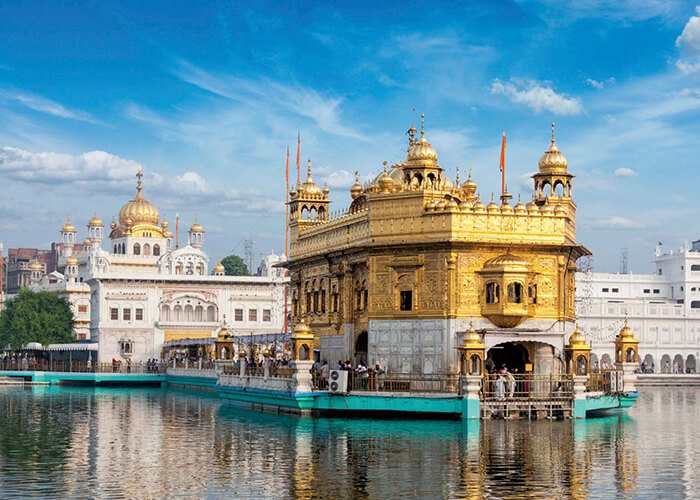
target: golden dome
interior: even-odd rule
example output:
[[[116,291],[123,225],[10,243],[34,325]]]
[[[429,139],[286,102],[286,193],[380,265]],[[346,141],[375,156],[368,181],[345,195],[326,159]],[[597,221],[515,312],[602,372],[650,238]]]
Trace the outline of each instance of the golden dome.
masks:
[[[387,162],[384,162],[384,169],[383,173],[380,177],[378,183],[380,190],[384,192],[389,192],[393,185],[393,180],[389,176],[387,172]]]
[[[113,231],[117,226],[117,225],[115,221],[114,222],[114,218],[110,224],[110,227]]]
[[[476,191],[477,187],[477,184],[472,180],[471,173],[472,169],[470,167],[469,171],[469,175],[468,178],[462,185],[462,187],[465,192],[468,196],[472,196]]]
[[[118,216],[121,225],[129,227],[129,226],[143,224],[157,226],[160,219],[159,213],[155,206],[145,199],[142,193],[141,180],[142,175],[140,166],[137,175],[138,179],[136,196],[125,204],[120,210]]]
[[[231,336],[225,325],[225,321],[224,321],[220,330],[217,337],[217,340],[225,340],[231,338]]]
[[[314,182],[311,176],[311,159],[308,159],[307,178],[305,182],[302,185],[301,191],[306,195],[320,195],[321,191],[320,187]]]
[[[552,215],[554,211],[554,207],[551,205],[545,203],[545,204],[540,207],[540,210],[543,215]]]
[[[621,338],[634,338],[633,330],[629,327],[628,322],[628,318],[626,314],[625,318],[625,322],[624,326],[620,331],[618,336]]]
[[[489,213],[495,213],[499,212],[499,206],[495,203],[494,198],[492,193],[492,199],[490,202],[486,207],[486,211]]]
[[[527,203],[526,207],[529,214],[536,214],[540,212],[539,207],[535,201],[533,196],[533,200]]]
[[[43,268],[40,262],[36,259],[35,259],[30,266],[30,270],[33,271],[39,271],[43,270]]]
[[[325,197],[327,197],[330,191],[328,188],[327,183],[326,181],[324,184],[324,190],[323,188],[322,192]]]
[[[569,337],[569,346],[578,346],[585,345],[586,341],[585,337],[579,329],[577,322],[574,333]]]
[[[558,206],[555,206],[554,211],[555,215],[565,215],[567,212],[566,208],[560,204],[556,205]]]
[[[521,201],[520,195],[519,194],[518,202],[515,206],[513,211],[517,214],[523,214],[527,212],[527,208],[526,207]]]
[[[427,211],[434,210],[436,207],[436,203],[434,200],[430,200],[425,206],[425,208]]]
[[[161,226],[164,230],[168,227],[168,223],[164,216],[163,220],[162,218]]]
[[[409,148],[406,163],[410,165],[436,165],[438,159],[436,151],[426,139],[424,133],[424,114],[421,115],[421,137]]]
[[[216,272],[224,272],[225,270],[225,268],[221,262],[220,260],[214,267],[213,270]]]
[[[565,173],[567,170],[568,163],[564,155],[561,153],[556,145],[554,137],[554,123],[552,123],[552,135],[550,147],[548,149],[541,157],[539,161],[539,171],[542,173]]]
[[[447,204],[447,208],[454,209],[455,209],[459,208],[459,204],[454,200],[456,199],[451,199]]]
[[[302,318],[298,324],[295,327],[293,331],[293,338],[306,337],[313,337],[310,327],[306,324],[304,319]]]
[[[194,224],[190,227],[190,232],[204,232],[204,231],[203,227],[199,224],[198,219],[197,217],[196,220]]]
[[[66,259],[66,265],[78,265],[78,262],[76,258],[72,256],[71,256]]]
[[[75,232],[75,228],[70,221],[70,217],[68,217],[68,219],[66,223],[63,226],[61,230],[63,232]]]
[[[477,201],[473,204],[473,209],[475,213],[481,213],[485,212],[485,207],[483,203],[480,199],[480,197],[478,197]]]
[[[358,171],[355,171],[355,183],[350,189],[351,196],[353,200],[357,198],[362,192],[362,187],[359,182],[359,175]]]
[[[96,210],[92,218],[88,221],[88,226],[96,226],[101,227],[103,226],[103,222],[101,220],[97,215]]]
[[[470,327],[464,336],[463,341],[463,345],[477,345],[481,344],[481,340],[480,335],[476,331],[473,326],[473,321],[470,321]]]
[[[83,241],[83,246],[90,246],[91,244],[91,239],[86,237]]]

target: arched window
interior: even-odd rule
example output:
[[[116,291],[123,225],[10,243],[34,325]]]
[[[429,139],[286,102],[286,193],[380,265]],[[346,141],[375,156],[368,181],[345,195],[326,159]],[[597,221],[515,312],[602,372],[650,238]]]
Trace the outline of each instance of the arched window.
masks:
[[[309,350],[308,346],[304,344],[300,347],[299,352],[299,360],[304,361],[310,360],[309,359]]]
[[[122,243],[121,248],[121,254],[126,254],[126,247],[125,243]]]
[[[149,244],[147,242],[143,247],[143,255],[150,256],[151,254],[151,248]]]
[[[155,256],[159,256],[160,254],[160,246],[157,244],[156,243],[153,247],[153,255]]]
[[[183,319],[183,313],[182,308],[179,304],[174,307],[174,321],[181,322]]]
[[[184,321],[187,322],[192,322],[194,318],[193,317],[193,307],[189,304],[185,306],[184,311]]]
[[[537,302],[537,285],[532,285],[528,287],[528,298],[529,296],[531,304],[536,304]]]
[[[133,254],[136,255],[140,255],[140,245],[137,243],[136,242],[133,246]]]
[[[203,317],[203,313],[204,309],[201,305],[197,305],[195,309],[194,316],[194,320],[197,322],[202,322],[204,318]]]
[[[581,355],[577,357],[575,369],[576,375],[586,375],[588,371],[586,356]]]
[[[204,268],[202,264],[198,264],[196,268],[197,274],[199,275],[203,275],[204,273]]]
[[[500,287],[497,283],[491,282],[492,283],[487,283],[486,288],[486,304],[495,304],[500,302]]]
[[[216,320],[216,311],[214,306],[211,305],[207,307],[207,322],[215,322]]]
[[[312,206],[309,212],[309,219],[312,220],[316,220],[317,215],[316,208]]]
[[[508,302],[512,303],[516,303],[518,304],[522,303],[522,286],[519,282],[515,282],[508,285]]]
[[[553,191],[554,196],[560,197],[564,196],[565,192],[564,191],[564,185],[562,181],[556,181],[554,185],[554,187]]]
[[[161,310],[161,321],[170,321],[170,309],[168,305],[162,305]]]
[[[321,220],[325,220],[325,210],[323,207],[319,207],[318,212],[318,219]]]
[[[302,220],[306,220],[308,217],[308,209],[305,205],[304,207],[303,205],[301,213],[301,218]]]

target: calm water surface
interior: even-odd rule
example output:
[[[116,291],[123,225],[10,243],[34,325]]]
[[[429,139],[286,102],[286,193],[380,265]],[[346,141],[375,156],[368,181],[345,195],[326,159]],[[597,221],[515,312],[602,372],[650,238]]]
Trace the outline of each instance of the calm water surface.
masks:
[[[642,399],[626,414],[577,422],[492,421],[481,423],[345,419],[307,419],[259,413],[227,405],[213,395],[174,389],[101,389],[40,387],[30,389],[0,388],[0,498],[148,498],[173,497],[196,498],[240,497],[269,498],[478,498],[700,498],[700,402],[696,388],[644,388]]]

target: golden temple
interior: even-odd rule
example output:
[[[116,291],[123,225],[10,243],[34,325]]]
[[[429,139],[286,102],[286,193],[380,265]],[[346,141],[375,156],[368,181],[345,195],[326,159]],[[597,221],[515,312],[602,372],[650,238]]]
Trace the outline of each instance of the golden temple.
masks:
[[[574,331],[574,277],[577,259],[590,252],[575,241],[576,205],[572,198],[572,176],[566,159],[555,143],[553,123],[551,143],[538,162],[538,171],[533,175],[534,191],[531,202],[514,204],[508,191],[484,205],[470,171],[466,182],[449,179],[426,135],[422,118],[420,134],[411,126],[406,160],[385,169],[373,181],[361,186],[358,176],[350,190],[352,201],[349,208],[334,216],[329,213],[329,189],[322,189],[312,180],[310,160],[306,182],[290,190],[289,212],[290,238],[289,270],[291,275],[292,323],[304,319],[313,331],[321,357],[333,364],[340,358],[385,366],[396,371],[445,373],[459,371],[457,348],[472,319],[493,362],[544,373],[563,372],[564,339]]]

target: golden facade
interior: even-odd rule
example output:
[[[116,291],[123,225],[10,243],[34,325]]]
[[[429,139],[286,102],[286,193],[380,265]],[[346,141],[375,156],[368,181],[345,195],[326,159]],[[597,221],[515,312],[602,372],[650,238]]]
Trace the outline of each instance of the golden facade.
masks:
[[[573,175],[568,172],[566,160],[552,137],[550,147],[541,157],[535,179],[532,202],[512,204],[512,196],[505,191],[498,204],[493,198],[484,206],[471,173],[465,182],[449,180],[421,126],[420,137],[411,126],[406,161],[387,168],[373,181],[363,186],[357,181],[351,189],[352,202],[349,208],[336,215],[329,214],[329,189],[321,189],[312,181],[310,164],[306,182],[290,191],[290,247],[289,268],[292,284],[292,322],[305,319],[316,337],[317,347],[323,347],[323,337],[343,336],[343,340],[328,343],[338,350],[372,363],[393,360],[404,368],[426,370],[426,363],[414,363],[416,357],[432,356],[427,371],[457,371],[457,346],[472,318],[489,346],[488,338],[527,332],[529,340],[536,340],[538,331],[549,336],[561,330],[561,339],[552,344],[561,349],[567,325],[574,321],[574,277],[576,260],[589,252],[575,241],[575,204],[571,196]],[[416,339],[427,332],[434,336],[426,343]],[[411,363],[396,360],[414,357]],[[402,333],[409,329],[411,340]]]

